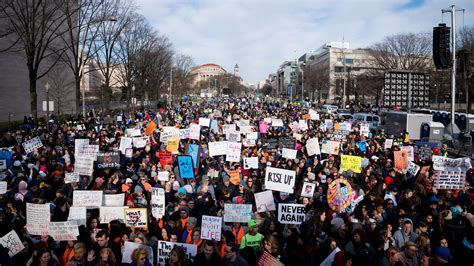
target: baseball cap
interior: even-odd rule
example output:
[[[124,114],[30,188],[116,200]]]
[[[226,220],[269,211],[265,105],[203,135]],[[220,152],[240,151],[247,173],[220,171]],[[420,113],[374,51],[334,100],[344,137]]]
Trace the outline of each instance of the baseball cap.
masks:
[[[258,222],[254,219],[250,219],[248,222],[248,228],[250,229],[258,225]]]

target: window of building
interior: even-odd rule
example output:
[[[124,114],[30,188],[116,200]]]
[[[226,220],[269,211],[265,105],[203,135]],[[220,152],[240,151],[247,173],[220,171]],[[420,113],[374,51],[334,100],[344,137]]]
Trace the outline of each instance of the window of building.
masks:
[[[353,59],[351,58],[345,58],[345,64],[353,64]]]
[[[337,73],[345,72],[344,71],[344,67],[340,66],[335,66],[334,72],[335,71]]]

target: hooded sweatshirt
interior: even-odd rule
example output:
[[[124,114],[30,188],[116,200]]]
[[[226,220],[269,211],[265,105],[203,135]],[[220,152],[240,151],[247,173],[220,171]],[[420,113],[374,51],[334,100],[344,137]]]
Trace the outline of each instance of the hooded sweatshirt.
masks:
[[[414,227],[411,219],[406,218],[402,220],[402,227],[394,233],[393,238],[395,242],[394,244],[398,249],[402,249],[406,242],[410,241],[415,242],[418,237],[418,233],[417,235],[413,230]],[[404,229],[404,225],[407,220],[412,226],[409,235],[406,235]]]

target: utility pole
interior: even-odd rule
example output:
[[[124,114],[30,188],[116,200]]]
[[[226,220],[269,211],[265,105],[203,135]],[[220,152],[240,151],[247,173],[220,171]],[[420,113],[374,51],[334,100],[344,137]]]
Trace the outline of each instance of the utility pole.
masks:
[[[169,92],[170,98],[169,96],[170,100],[170,104],[172,104],[172,93],[173,77],[172,61],[171,59],[170,74],[170,85]]]

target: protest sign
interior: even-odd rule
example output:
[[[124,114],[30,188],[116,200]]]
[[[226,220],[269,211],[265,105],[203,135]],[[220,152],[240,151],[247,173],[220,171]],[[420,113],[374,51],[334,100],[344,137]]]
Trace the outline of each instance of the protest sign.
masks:
[[[272,127],[284,127],[283,121],[280,119],[273,119],[272,117]]]
[[[89,144],[89,139],[75,139],[75,147],[74,145],[75,151],[75,155],[77,156],[82,151],[82,147]]]
[[[144,265],[155,265],[154,260],[154,255],[152,247],[148,245],[136,243],[135,242],[125,241],[123,246],[122,259],[121,263],[124,264],[128,265],[133,262],[131,257],[134,250],[138,248],[142,248],[146,250],[147,251],[147,255],[146,259],[148,260],[149,264],[144,263],[146,264]]]
[[[345,170],[343,171],[351,170],[355,173],[361,173],[362,158],[359,156],[354,156],[341,154],[341,169]]]
[[[122,154],[125,154],[126,150],[126,149],[133,148],[132,141],[133,143],[133,139],[128,137],[123,137],[120,139],[120,143],[119,150]]]
[[[470,158],[467,157],[463,158],[454,159],[436,155],[432,156],[433,165],[433,169],[439,171],[466,171],[471,168]]]
[[[158,174],[158,180],[161,181],[167,181],[165,182],[169,181],[169,172],[167,171],[159,171]]]
[[[7,182],[5,181],[0,181],[0,194],[5,194],[7,191]]]
[[[264,120],[267,124],[271,124],[272,122],[272,118],[271,117],[268,117],[264,118]]]
[[[256,140],[254,139],[243,139],[242,144],[245,147],[254,147],[256,144]]]
[[[131,148],[127,148],[125,151],[125,158],[132,158],[133,156],[133,149]]]
[[[128,209],[124,209],[124,213],[125,223],[126,226],[135,228],[136,227],[143,228],[147,228],[147,223],[148,219],[147,210],[146,208],[126,208]]]
[[[395,170],[405,172],[408,167],[408,163],[407,152],[402,150],[398,151],[394,151],[394,166]]]
[[[4,248],[8,250],[8,254],[11,258],[20,252],[25,248],[22,242],[15,231],[11,229],[11,231],[2,237],[0,239],[0,243]]]
[[[36,150],[42,147],[43,145],[40,138],[39,137],[35,137],[31,139],[22,143],[22,145],[24,149],[27,154]]]
[[[30,235],[39,235],[48,234],[49,230],[48,228],[50,220],[50,204],[37,204],[27,203],[26,215],[27,225],[27,229]]]
[[[226,135],[230,132],[235,132],[236,130],[236,125],[234,124],[223,124],[222,127],[222,131],[224,135]]]
[[[269,189],[277,191],[286,192],[291,194],[294,193],[294,188],[296,173],[295,171],[270,167],[267,167],[265,177],[265,189]]]
[[[80,190],[79,190],[74,190],[73,193],[73,206],[80,207],[80,206],[87,207],[98,207],[102,206],[103,192],[103,191]]]
[[[75,172],[71,172],[73,173],[65,173],[65,178],[64,180],[65,184],[71,183],[73,182],[77,182],[75,183],[79,182],[80,178],[80,177],[79,173]]]
[[[201,231],[201,238],[203,239],[210,240],[219,241],[221,240],[222,218],[223,217],[208,216],[204,215],[202,216]]]
[[[351,131],[352,128],[352,124],[348,122],[342,122],[344,123],[339,123],[339,126],[341,131],[345,131],[347,132]]]
[[[209,142],[208,144],[209,150],[209,154],[211,157],[216,156],[225,155],[227,151],[227,141],[221,141],[217,142]]]
[[[257,140],[258,138],[258,132],[249,132],[251,133],[246,133],[245,139],[246,138],[248,140]]]
[[[251,126],[240,126],[239,129],[240,133],[245,134],[253,132],[252,129],[253,131],[253,127]]]
[[[351,206],[351,202],[353,198],[353,193],[352,188],[348,181],[344,179],[340,178],[330,183],[328,189],[327,196],[328,204],[334,211],[338,213],[346,211]]]
[[[125,219],[124,218],[124,210],[128,208],[128,206],[114,207],[107,207],[103,206],[99,208],[99,214],[100,212],[99,218],[99,222],[102,224],[106,224],[114,220],[117,220],[123,223]]]
[[[220,133],[219,132],[219,121],[218,121],[214,119],[212,119],[210,123],[210,131],[216,134]]]
[[[138,148],[143,148],[145,147],[147,143],[148,137],[134,137],[132,143],[133,141],[133,147]]]
[[[132,128],[128,128],[127,130],[126,128],[126,133],[127,137],[136,137],[141,136],[141,131],[140,129]]]
[[[299,134],[295,132],[294,134],[293,132],[293,138],[294,138],[299,141],[301,141],[303,136],[302,134]]]
[[[319,120],[320,118],[319,113],[316,111],[312,109],[309,109],[309,113],[311,121],[312,120]]]
[[[306,120],[299,120],[298,125],[299,130],[304,131],[308,130],[308,126]]]
[[[93,172],[94,160],[93,158],[85,157],[76,157],[75,159],[74,168],[74,172],[75,172],[80,175],[92,176]]]
[[[232,142],[228,142],[227,145],[226,161],[233,162],[240,162],[241,150],[242,143]]]
[[[238,186],[240,182],[241,178],[240,177],[240,170],[236,169],[238,170],[229,170],[228,173],[230,178],[229,179],[230,182],[236,186]]]
[[[209,127],[210,125],[210,119],[208,118],[200,117],[199,120],[199,126],[204,127]]]
[[[286,265],[281,262],[271,254],[264,249],[263,250],[263,251],[259,258],[257,266],[283,266]]]
[[[71,206],[69,209],[68,221],[73,221],[78,225],[86,225],[87,213],[86,207],[79,207]]]
[[[465,184],[466,175],[466,171],[435,171],[434,183],[434,187],[437,189],[463,189]]]
[[[278,139],[278,142],[281,147],[281,148],[294,149],[295,149],[296,141],[291,137],[282,137]]]
[[[393,144],[393,139],[386,139],[384,143],[384,149],[391,149],[391,148]]]
[[[368,125],[362,125],[361,123],[360,128],[360,134],[366,137],[369,137],[370,129]]]
[[[278,139],[277,139],[271,138],[273,139],[262,139],[261,141],[263,150],[266,151],[276,151],[278,147],[279,144],[277,143],[279,142]]]
[[[171,165],[173,164],[173,160],[171,152],[162,150],[161,150],[157,152],[157,156],[159,159],[161,165],[164,169],[167,165]]]
[[[56,241],[69,241],[69,240],[73,241],[77,240],[77,236],[79,235],[78,225],[73,221],[71,222],[50,222],[49,225],[49,235]]]
[[[76,159],[78,157],[87,157],[91,158],[95,161],[97,159],[97,155],[99,151],[99,145],[95,145],[85,144],[87,145],[82,145],[80,151],[79,149],[79,154],[76,155]]]
[[[421,167],[416,164],[410,161],[407,169],[407,176],[411,177],[415,177],[420,169],[420,168]]]
[[[163,127],[163,131],[160,134],[160,142],[163,143],[167,144],[169,138],[174,138],[172,137],[179,139],[179,129],[175,127],[171,126],[165,126],[167,127]]]
[[[338,155],[340,142],[336,141],[327,140],[323,140],[321,148],[321,153],[336,155]]]
[[[228,132],[226,136],[226,139],[230,142],[240,142],[241,140],[241,136],[240,132]]]
[[[172,154],[176,154],[178,153],[179,145],[179,138],[173,137],[169,137],[167,141],[167,151],[171,152]]]
[[[302,189],[301,196],[304,197],[313,198],[314,191],[316,186],[316,184],[307,182],[304,182]]]
[[[100,169],[111,168],[115,168],[120,166],[120,157],[119,152],[115,151],[111,152],[98,153],[97,158],[97,168]]]
[[[247,223],[251,218],[252,208],[252,204],[225,204],[224,209],[224,222],[234,222]]]
[[[103,206],[107,206],[114,207],[124,206],[125,202],[125,193],[121,193],[119,194],[104,194],[103,197]]]
[[[276,209],[274,200],[273,195],[271,190],[267,190],[262,192],[256,193],[254,194],[257,211],[257,213],[266,212],[267,210],[270,211],[275,211]]]
[[[158,252],[157,250],[158,258],[158,263],[156,264],[163,266],[167,264],[165,263],[169,260],[171,251],[175,245],[182,247],[184,250],[186,255],[186,259],[193,261],[197,253],[197,245],[178,243],[174,242],[160,241],[162,240],[158,241]]]
[[[305,205],[301,204],[279,204],[278,207],[278,222],[282,224],[291,224],[300,225],[304,222],[305,218]]]
[[[297,150],[284,148],[282,150],[282,156],[283,158],[292,159],[296,159],[297,154]]]
[[[190,127],[190,139],[195,140],[200,140],[200,129],[201,129],[199,125],[197,124],[191,124]]]
[[[325,119],[324,125],[325,124],[327,130],[332,130],[334,127],[334,122],[330,119]]]
[[[163,188],[159,188],[153,187],[151,193],[151,197],[150,206],[153,217],[158,218],[162,218],[165,214],[165,192]]]
[[[191,156],[179,156],[177,157],[179,170],[180,176],[182,178],[194,178],[194,174],[193,163]]]
[[[258,157],[244,157],[243,160],[243,166],[245,170],[252,169],[258,169]]]
[[[7,160],[1,159],[0,162],[0,171],[3,171],[7,169]]]
[[[200,161],[200,145],[196,144],[188,144],[187,147],[186,151],[186,155],[190,155],[192,157],[193,163],[193,168],[195,169],[199,167]]]
[[[429,175],[429,171],[431,167],[430,165],[425,165],[427,166],[422,166],[419,172],[418,176],[416,180],[416,183],[422,183],[426,177],[427,178]]]
[[[188,129],[179,129],[179,136],[178,136],[180,140],[187,139],[191,138],[190,137],[190,128],[186,128]]]
[[[414,161],[414,150],[413,146],[402,146],[400,149],[407,152],[407,160],[410,162]]]
[[[145,134],[148,135],[148,136],[152,134],[157,127],[157,124],[153,121],[151,121],[147,126],[145,130]]]
[[[268,131],[268,123],[264,121],[260,121],[259,124],[259,132],[263,134],[266,134]]]
[[[316,155],[317,155],[321,154],[319,144],[318,138],[310,138],[312,139],[308,139],[306,143],[306,149],[309,156]]]

